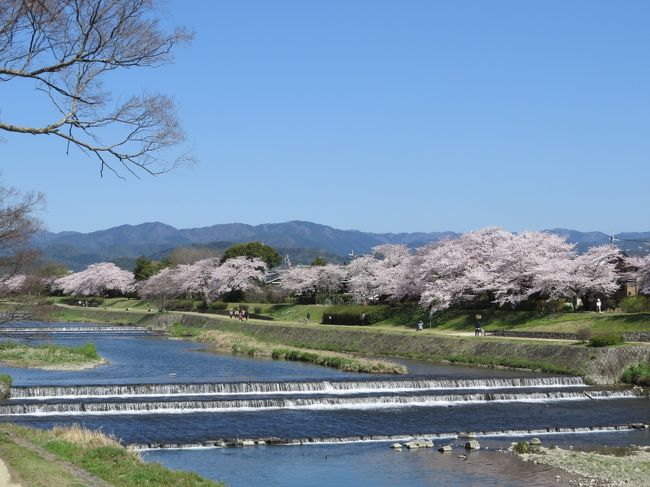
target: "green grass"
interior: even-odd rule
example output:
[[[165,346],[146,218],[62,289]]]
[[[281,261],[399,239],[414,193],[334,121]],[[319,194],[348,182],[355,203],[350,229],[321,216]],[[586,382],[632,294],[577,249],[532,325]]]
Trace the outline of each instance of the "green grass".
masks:
[[[623,374],[621,380],[626,383],[638,385],[643,386],[650,386],[650,364],[645,363],[641,363],[627,369]]]
[[[650,313],[622,313],[608,312],[599,314],[592,312],[562,313],[543,313],[531,311],[501,310],[497,309],[477,310],[465,310],[449,309],[433,315],[431,320],[433,327],[442,330],[450,330],[473,331],[476,313],[480,313],[482,317],[483,328],[488,331],[505,330],[537,331],[575,333],[579,328],[586,326],[597,332],[620,333],[626,331],[650,331]],[[429,323],[428,319],[424,319],[425,323]]]
[[[83,442],[74,442],[51,431],[33,429],[5,424],[0,427],[6,429],[42,447],[62,459],[78,466],[98,477],[117,487],[218,487],[224,485],[203,478],[194,473],[170,470],[157,463],[144,463],[137,454],[109,441],[106,446],[96,446]],[[46,487],[63,485],[53,480],[42,485]]]
[[[76,347],[50,344],[30,345],[24,343],[12,342],[2,342],[0,345],[0,361],[13,366],[24,367],[65,366],[83,365],[95,363],[100,361],[101,357],[98,353],[94,344],[90,343]]]
[[[16,443],[4,434],[0,436],[0,455],[5,462],[19,478],[13,480],[19,480],[24,487],[84,487],[84,484],[67,471],[63,467],[44,458],[37,453]]]
[[[170,336],[178,338],[195,338],[201,335],[202,332],[203,331],[195,327],[185,326],[179,323],[175,323],[169,330]]]
[[[10,375],[6,374],[0,374],[0,382],[3,382],[7,387],[11,387],[12,383],[12,379]]]
[[[247,355],[253,357],[257,355],[261,352],[261,349],[247,344],[245,343],[237,342],[232,345],[231,349],[233,353],[238,354]]]
[[[391,317],[369,326],[384,328],[411,328],[420,320],[424,321],[426,329],[431,324],[434,329],[446,331],[473,331],[476,313],[482,314],[483,328],[489,331],[510,330],[574,333],[581,327],[588,327],[595,333],[620,333],[628,331],[650,331],[650,312],[625,313],[621,312],[607,312],[599,314],[592,312],[558,313],[548,313],[502,309],[465,310],[449,309],[431,316],[417,304],[413,303],[390,308]],[[322,322],[323,313],[329,305],[311,305],[256,303],[228,303],[229,310],[240,305],[246,305],[251,313],[256,308],[260,309],[262,315],[269,316],[278,321],[305,324],[307,313],[311,316],[310,323],[314,324]],[[104,300],[104,305],[115,312],[108,322],[137,323],[142,317],[135,313],[124,313],[126,309],[137,312],[147,312],[148,307],[147,303],[136,299],[114,298]],[[65,309],[61,308],[59,318],[65,321],[79,321],[88,320],[89,313],[84,313],[85,308],[70,307]],[[367,309],[372,310],[375,305],[369,305]],[[51,298],[57,301],[63,298]]]
[[[364,361],[351,358],[320,354],[316,353],[299,350],[285,349],[274,349],[271,356],[275,359],[280,359],[312,363],[323,366],[335,368],[342,371],[368,373],[406,373],[405,367],[397,364]]]

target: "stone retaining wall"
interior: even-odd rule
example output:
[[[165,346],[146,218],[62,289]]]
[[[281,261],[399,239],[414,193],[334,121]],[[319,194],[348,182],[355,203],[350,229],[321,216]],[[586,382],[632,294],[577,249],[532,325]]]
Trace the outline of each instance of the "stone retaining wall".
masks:
[[[494,332],[490,332],[487,334],[494,336],[528,338],[547,339],[578,340],[577,334],[573,333],[548,332],[530,331],[499,330]],[[626,342],[650,342],[650,332],[627,332],[623,333]]]

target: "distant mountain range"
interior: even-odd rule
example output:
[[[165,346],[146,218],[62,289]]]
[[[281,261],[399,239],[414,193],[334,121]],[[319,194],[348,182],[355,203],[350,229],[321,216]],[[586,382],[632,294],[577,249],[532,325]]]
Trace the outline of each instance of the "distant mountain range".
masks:
[[[202,228],[180,229],[158,222],[121,226],[88,233],[67,231],[57,232],[41,231],[34,237],[33,244],[42,251],[44,259],[58,261],[77,271],[95,262],[111,261],[128,268],[138,256],[143,255],[158,259],[178,247],[208,247],[221,251],[234,243],[256,241],[275,247],[284,255],[288,254],[294,263],[309,263],[319,254],[330,261],[345,261],[352,252],[357,255],[369,252],[372,247],[387,243],[401,243],[413,248],[446,238],[457,238],[460,234],[455,232],[373,233],[350,230],[342,230],[306,221],[292,221],[284,223],[251,225],[237,223],[216,225]],[[568,242],[576,243],[579,250],[609,242],[611,237],[601,232],[582,232],[566,229],[553,229],[548,231],[567,237]],[[618,233],[616,242],[624,251],[635,253],[650,249],[650,232]]]

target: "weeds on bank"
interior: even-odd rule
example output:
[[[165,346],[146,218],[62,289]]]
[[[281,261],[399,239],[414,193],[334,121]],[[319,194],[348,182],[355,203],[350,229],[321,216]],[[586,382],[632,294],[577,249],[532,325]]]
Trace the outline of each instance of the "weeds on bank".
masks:
[[[145,463],[136,453],[128,451],[114,439],[96,431],[89,431],[77,426],[67,428],[59,427],[50,431],[33,429],[14,425],[2,425],[1,428],[42,447],[64,460],[74,464],[117,487],[139,487],[145,485],[151,487],[223,487],[223,484],[205,479],[194,473],[170,470],[157,463]]]
[[[91,343],[87,343],[78,347],[49,344],[29,345],[24,343],[12,342],[0,342],[0,361],[15,366],[24,367],[57,366],[76,365],[90,363],[102,360],[97,351],[95,344]]]

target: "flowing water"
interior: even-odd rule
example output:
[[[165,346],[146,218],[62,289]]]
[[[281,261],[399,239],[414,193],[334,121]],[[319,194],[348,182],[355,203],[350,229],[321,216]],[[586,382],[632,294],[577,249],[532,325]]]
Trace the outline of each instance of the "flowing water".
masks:
[[[634,423],[650,423],[649,401],[629,389],[589,387],[578,378],[485,369],[445,366],[405,361],[413,375],[390,377],[350,374],[302,363],[253,359],[209,352],[203,344],[148,336],[75,333],[39,335],[37,339],[78,345],[91,339],[111,365],[75,372],[29,370],[1,367],[0,372],[13,375],[12,399],[0,403],[0,419],[41,427],[75,423],[94,429],[99,428],[140,449],[146,461],[159,461],[171,467],[194,470],[212,479],[224,479],[231,487],[258,484],[296,486],[321,485],[448,485],[460,482],[481,485],[555,485],[558,472],[547,467],[524,465],[512,457],[491,451],[520,436],[543,436],[557,443],[614,442],[648,444],[648,430],[633,430]],[[464,431],[477,433],[482,445],[491,448],[457,458],[464,450],[442,455],[431,449],[397,452],[388,449],[390,442],[421,438],[431,438],[436,445],[464,442],[456,436]],[[262,446],[234,448],[222,445],[242,445],[241,439],[266,443]]]

